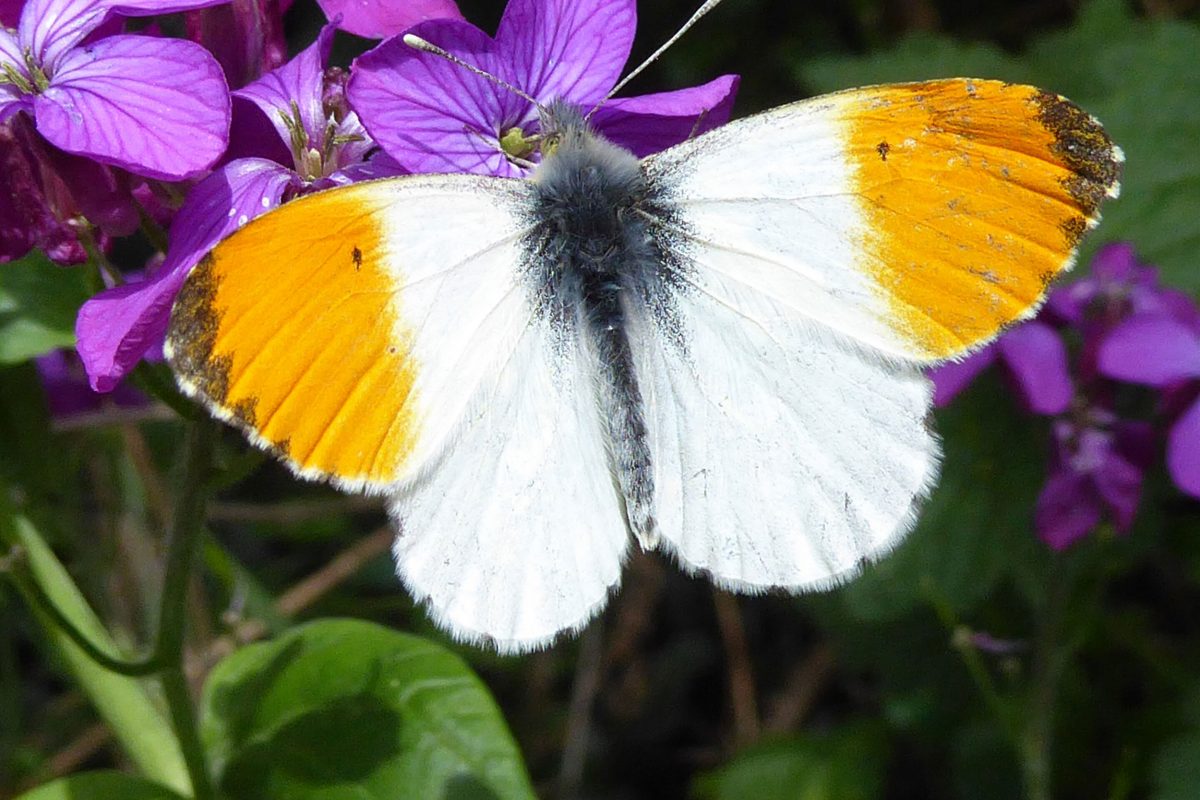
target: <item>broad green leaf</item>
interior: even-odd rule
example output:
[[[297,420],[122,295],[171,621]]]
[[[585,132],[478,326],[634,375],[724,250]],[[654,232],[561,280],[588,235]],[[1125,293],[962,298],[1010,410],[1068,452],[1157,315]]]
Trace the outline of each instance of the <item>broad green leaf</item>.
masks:
[[[891,49],[864,56],[829,56],[801,65],[798,74],[800,81],[815,92],[822,93],[881,83],[919,81],[937,78],[960,77],[994,78],[1016,82],[1029,82],[1032,78],[1030,67],[995,47],[983,44],[963,43],[923,32],[907,38]]]
[[[1197,255],[1200,251],[1200,229],[1196,211],[1200,204],[1200,161],[1195,150],[1200,137],[1200,106],[1195,92],[1200,80],[1200,25],[1180,21],[1136,19],[1118,0],[1102,0],[1089,5],[1075,27],[1040,41],[1029,54],[1044,85],[1069,96],[1099,119],[1127,155],[1120,199],[1104,208],[1104,220],[1091,241],[1132,240],[1142,258],[1161,267],[1164,280],[1193,292],[1200,290]]]
[[[1011,394],[1005,390],[995,374],[988,374],[937,416],[937,429],[943,439],[944,455],[939,484],[922,511],[916,530],[894,551],[840,591],[850,612],[864,621],[894,619],[927,602],[941,603],[960,615],[967,612],[989,595],[998,581],[1010,572],[1033,573],[1049,559],[1032,526],[1032,509],[1044,477],[1048,438],[1042,420],[1017,411]]]
[[[183,796],[155,783],[139,778],[113,771],[98,771],[77,774],[48,783],[19,796],[16,800],[183,800]]]
[[[1097,246],[1105,241],[1130,240],[1145,259],[1160,266],[1167,281],[1193,292],[1200,291],[1200,269],[1196,269],[1196,254],[1200,252],[1200,225],[1196,224],[1196,210],[1200,205],[1200,159],[1196,155],[1196,142],[1200,141],[1200,104],[1196,100],[1196,86],[1200,85],[1200,24],[1175,20],[1135,18],[1122,0],[1095,0],[1084,7],[1072,28],[1036,39],[1026,53],[1010,55],[990,47],[922,34],[866,56],[824,58],[801,66],[799,80],[816,91],[828,91],[873,83],[965,75],[1030,83],[1067,96],[1101,120],[1114,140],[1124,149],[1127,157],[1120,199],[1104,206],[1102,226],[1086,241],[1081,263],[1085,265]]]
[[[1194,800],[1200,790],[1200,688],[1185,696],[1179,706],[1179,714],[1188,729],[1166,742],[1155,755],[1151,768],[1151,783],[1154,788],[1153,800]]]
[[[1194,800],[1200,792],[1200,729],[1178,737],[1167,742],[1160,750],[1154,760],[1152,768],[1152,778],[1155,789],[1152,800]]]
[[[140,681],[102,669],[73,643],[67,635],[46,619],[41,618],[47,639],[58,652],[82,689],[108,724],[132,760],[147,777],[180,792],[190,792],[190,783],[181,752],[171,729],[150,698]],[[65,569],[33,526],[25,518],[8,516],[0,508],[0,543],[7,547],[20,546],[40,586],[68,619],[96,645],[114,653],[116,649],[105,628],[82,596]]]
[[[241,649],[220,663],[203,689],[202,732],[225,794],[232,800],[384,800],[448,798],[530,799],[534,796],[520,755],[499,711],[483,684],[457,656],[426,640],[358,620],[324,620],[296,628],[276,640]]]
[[[883,795],[883,779],[887,756],[886,741],[876,728],[854,725],[842,728],[827,736],[802,736],[757,745],[737,755],[731,762],[697,779],[693,787],[693,796],[702,800],[741,800],[748,797],[757,800],[875,800]]]
[[[75,317],[80,306],[89,295],[84,269],[58,267],[36,251],[19,261],[0,265],[0,364],[18,363],[61,347],[73,346]]]

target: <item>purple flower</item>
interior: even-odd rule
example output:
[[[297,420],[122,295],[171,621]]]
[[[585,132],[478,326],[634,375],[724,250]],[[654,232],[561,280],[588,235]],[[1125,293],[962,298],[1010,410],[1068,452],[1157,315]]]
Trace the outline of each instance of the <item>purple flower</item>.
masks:
[[[1038,498],[1035,510],[1035,525],[1041,538],[1053,549],[1062,550],[1089,534],[1104,519],[1111,519],[1118,533],[1125,533],[1132,524],[1140,497],[1144,470],[1151,461],[1154,448],[1152,428],[1146,423],[1120,421],[1110,412],[1097,408],[1090,408],[1055,423],[1054,432],[1056,443],[1049,476]]]
[[[160,269],[147,280],[107,289],[85,302],[76,321],[77,347],[94,390],[110,391],[148,351],[160,345],[167,326],[171,305],[189,270],[203,254],[239,226],[296,195],[357,180],[398,174],[398,167],[385,157],[363,160],[374,146],[345,102],[340,71],[323,71],[335,28],[327,24],[314,44],[288,63],[235,93],[240,105],[234,118],[263,122],[267,137],[243,142],[246,151],[281,151],[282,162],[259,155],[234,159],[193,187],[170,228],[168,252]]]
[[[1051,316],[1071,325],[1090,323],[1107,328],[1131,314],[1170,312],[1191,303],[1184,293],[1160,285],[1156,268],[1139,262],[1132,244],[1123,242],[1104,245],[1092,260],[1088,276],[1052,291],[1047,303],[1047,310]]]
[[[89,42],[85,39],[113,15],[145,16],[213,5],[227,0],[31,0],[23,8],[17,30],[0,29],[0,123],[23,110],[34,118],[38,132],[57,148],[153,178],[177,180],[197,174],[215,162],[227,144],[230,111],[228,93],[219,65],[206,50],[190,42],[138,35],[115,35]]]
[[[317,0],[328,20],[335,21],[339,29],[367,38],[381,39],[401,33],[421,22],[434,19],[463,19],[453,0],[371,0]]]
[[[98,394],[89,388],[83,369],[75,353],[68,350],[56,350],[36,358],[36,367],[43,386],[49,410],[52,416],[61,421],[113,407],[134,408],[148,405],[148,400],[141,392],[125,383],[120,384],[112,394]]]
[[[263,74],[282,65],[287,60],[287,48],[283,33],[283,9],[277,0],[231,0],[225,4],[187,13],[186,19],[188,38],[209,50],[221,65],[228,84],[231,88],[239,88],[257,79]]]
[[[1073,391],[1065,344],[1057,332],[1044,322],[1035,320],[1011,329],[995,342],[959,362],[945,364],[931,371],[930,376],[935,385],[935,405],[945,407],[982,371],[998,360],[1005,365],[1018,395],[1028,409],[1038,414],[1053,415],[1064,412],[1071,402]]]
[[[411,49],[397,36],[355,60],[347,96],[375,140],[393,158],[412,172],[468,172],[513,177],[523,177],[541,157],[537,148],[538,108],[524,99],[439,57]],[[434,20],[417,25],[410,31],[528,93],[542,104],[561,98],[588,111],[613,88],[629,55],[635,28],[634,0],[510,0],[494,39],[469,23],[455,20]],[[728,119],[739,78],[726,75],[706,85],[680,91],[608,101],[592,118],[593,128],[614,142],[643,157],[719,125]]]
[[[1111,331],[1100,348],[1098,356],[1098,368],[1104,375],[1119,380],[1158,388],[1165,391],[1166,405],[1179,407],[1168,434],[1166,459],[1169,473],[1177,486],[1192,497],[1200,497],[1200,403],[1197,399],[1200,375],[1200,329],[1195,308],[1190,306],[1180,314],[1145,313],[1130,317]]]

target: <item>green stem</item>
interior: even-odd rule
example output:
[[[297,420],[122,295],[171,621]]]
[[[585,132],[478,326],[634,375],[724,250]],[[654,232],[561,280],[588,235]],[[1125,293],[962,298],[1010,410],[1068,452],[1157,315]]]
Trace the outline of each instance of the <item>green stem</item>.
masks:
[[[49,597],[33,575],[27,564],[23,551],[15,547],[4,560],[5,570],[30,605],[44,614],[89,658],[107,670],[126,676],[137,677],[151,675],[162,667],[153,657],[136,660],[126,660],[112,656],[80,630]]]
[[[193,566],[199,553],[204,527],[204,511],[211,484],[214,432],[209,421],[198,421],[190,426],[185,447],[185,468],[183,488],[177,504],[169,543],[160,608],[158,635],[154,657],[164,665],[161,678],[173,726],[180,743],[192,782],[196,800],[211,800],[214,794],[206,760],[196,726],[195,715],[183,671],[185,621],[187,593]]]
[[[194,800],[215,800],[215,794],[203,745],[200,739],[196,715],[182,665],[175,665],[162,672],[160,679],[172,724],[177,736],[193,786]]]
[[[949,602],[931,581],[922,581],[922,592],[945,628],[950,634],[952,644],[962,659],[967,671],[987,705],[1015,746],[1020,744],[1020,730],[1011,708],[1005,701],[976,647],[970,642],[970,629],[962,625]]]
[[[97,645],[51,600],[32,573],[21,569],[20,549],[15,546],[7,560],[9,570],[32,605],[40,611],[92,660],[103,668],[123,675],[138,676],[159,673],[172,724],[186,764],[196,800],[212,800],[215,796],[203,748],[200,741],[193,707],[183,670],[187,590],[203,536],[205,507],[212,483],[212,465],[215,433],[211,422],[204,420],[190,424],[186,441],[183,485],[177,504],[169,538],[155,646],[152,655],[141,661],[125,661],[109,655],[106,648]]]
[[[1055,709],[1061,675],[1070,655],[1070,646],[1062,642],[1062,626],[1065,609],[1071,593],[1075,571],[1074,559],[1048,570],[1050,584],[1036,638],[1032,664],[1032,690],[1030,694],[1020,751],[1027,798],[1031,800],[1050,800],[1053,796],[1053,770],[1052,761]]]

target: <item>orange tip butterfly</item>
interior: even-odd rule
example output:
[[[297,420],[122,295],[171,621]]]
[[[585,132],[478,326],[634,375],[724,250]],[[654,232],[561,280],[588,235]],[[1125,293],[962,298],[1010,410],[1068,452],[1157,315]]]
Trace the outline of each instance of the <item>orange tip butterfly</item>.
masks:
[[[175,302],[165,350],[182,389],[286,463],[299,476],[385,497],[398,530],[394,551],[401,580],[451,635],[513,653],[543,646],[561,632],[578,630],[605,605],[632,544],[667,550],[682,566],[739,592],[814,590],[839,584],[899,543],[936,480],[940,447],[928,424],[932,389],[922,369],[969,353],[1036,311],[1051,281],[1070,266],[1104,199],[1117,196],[1122,154],[1096,121],[1064,98],[1035,88],[986,80],[953,79],[855,89],[799,102],[736,121],[641,161],[593,132],[579,111],[553,102],[542,111],[543,159],[529,181],[466,175],[420,175],[356,184],[301,198],[248,223],[199,261]]]

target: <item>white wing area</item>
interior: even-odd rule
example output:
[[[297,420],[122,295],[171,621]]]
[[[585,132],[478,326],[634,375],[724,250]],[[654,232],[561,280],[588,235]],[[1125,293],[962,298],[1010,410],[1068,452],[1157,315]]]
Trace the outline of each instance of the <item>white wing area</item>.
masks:
[[[936,479],[939,445],[925,423],[932,393],[928,381],[911,366],[883,358],[798,315],[774,298],[747,289],[700,261],[693,284],[676,298],[683,350],[644,316],[635,320],[632,334],[651,436],[659,529],[664,543],[688,569],[706,571],[722,586],[744,591],[819,589],[853,576],[866,561],[889,551],[914,523],[917,507]]]
[[[733,122],[643,161],[651,180],[667,188],[669,200],[686,222],[685,227],[666,227],[672,245],[701,254],[704,265],[725,279],[710,291],[753,291],[779,299],[781,310],[789,316],[805,318],[894,357],[921,358],[920,354],[895,334],[887,298],[870,277],[854,267],[862,261],[867,222],[853,184],[853,160],[845,150],[834,95],[796,103]]]
[[[427,601],[435,620],[461,640],[490,642],[501,652],[527,651],[550,641],[559,631],[580,629],[605,604],[610,589],[618,583],[628,536],[616,489],[608,469],[591,374],[573,345],[554,344],[545,322],[529,326],[507,364],[473,399],[453,440],[431,464],[394,497],[390,508],[401,529],[395,551],[400,576],[418,600]]]

